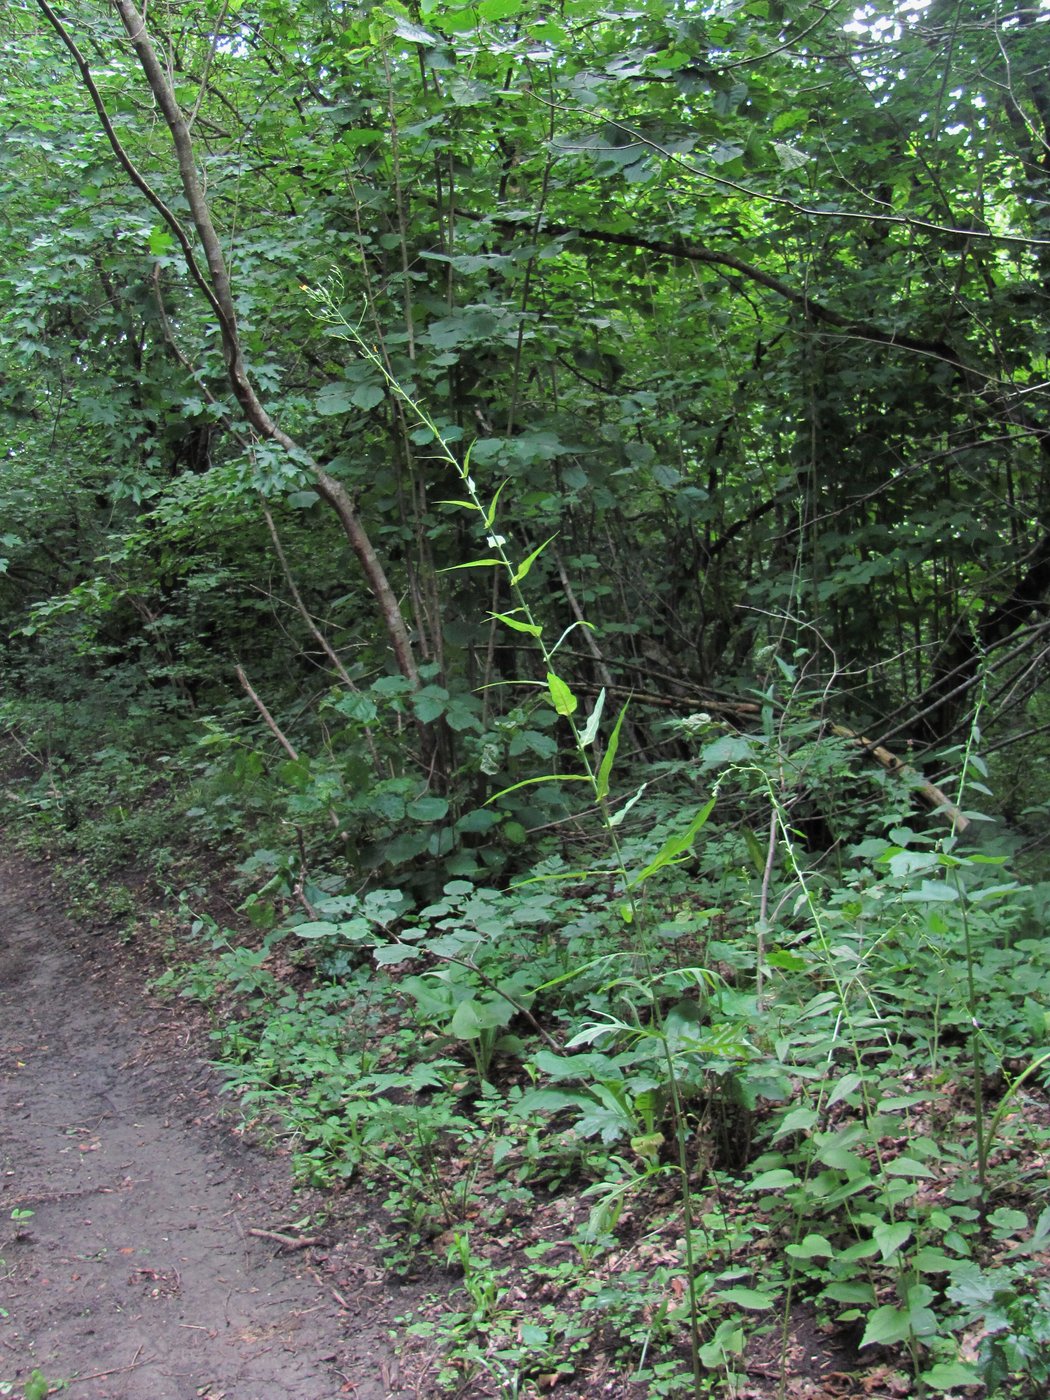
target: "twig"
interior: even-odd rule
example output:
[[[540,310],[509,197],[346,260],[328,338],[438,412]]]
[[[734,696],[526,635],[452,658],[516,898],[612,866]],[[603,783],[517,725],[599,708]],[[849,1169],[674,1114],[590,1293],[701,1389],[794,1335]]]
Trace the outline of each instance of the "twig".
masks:
[[[298,752],[282,732],[268,710],[266,706],[250,684],[242,666],[239,664],[234,668],[243,688],[256,707],[264,722],[289,756],[294,761],[298,761],[299,756]]]
[[[131,1363],[124,1367],[73,1377],[69,1383],[73,1384],[123,1374],[137,1368],[139,1360],[144,1345],[140,1345],[135,1354]],[[148,1361],[140,1364],[153,1364]]]
[[[902,779],[916,779],[916,790],[933,809],[946,817],[956,832],[964,832],[971,823],[943,791],[931,782],[922,779],[920,774],[879,743],[874,743],[853,730],[839,724],[833,724],[829,727],[833,733],[862,748],[873,757],[889,772]]]
[[[775,805],[771,813],[767,854],[761,882],[760,903],[756,953],[756,1005],[758,1010],[762,1010],[764,964],[765,954],[765,937],[769,927],[769,891],[775,862],[777,845],[778,814]]]
[[[251,1236],[273,1240],[281,1244],[285,1249],[296,1250],[313,1246],[319,1244],[319,1237],[296,1237],[281,1232],[258,1228],[251,1228],[246,1232]]]

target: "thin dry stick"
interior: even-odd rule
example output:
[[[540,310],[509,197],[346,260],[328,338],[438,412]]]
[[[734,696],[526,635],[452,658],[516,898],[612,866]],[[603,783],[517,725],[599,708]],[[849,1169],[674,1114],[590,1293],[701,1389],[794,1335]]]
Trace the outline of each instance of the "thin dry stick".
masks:
[[[139,1358],[143,1350],[143,1345],[140,1345],[135,1354],[131,1363],[123,1367],[71,1378],[68,1384],[75,1384],[91,1380],[127,1373],[141,1365],[153,1364],[152,1359],[140,1363]]]
[[[264,722],[289,756],[294,761],[298,761],[299,755],[297,751],[280,729],[263,702],[249,682],[242,666],[238,664],[235,669],[239,680],[243,688],[257,709]]]
[[[331,663],[340,679],[350,691],[358,689],[335,650],[320,630],[305,605],[293,577],[271,513],[264,501],[259,501],[289,593],[296,609],[313,637]],[[366,727],[364,732],[366,741],[376,772],[380,770],[380,762],[370,730]]]
[[[292,1236],[281,1232],[258,1228],[250,1228],[247,1233],[252,1236],[272,1240],[282,1245],[286,1250],[293,1251],[317,1245],[319,1241],[318,1237],[302,1237]]]
[[[776,853],[778,818],[775,805],[770,816],[769,834],[766,860],[762,876],[756,946],[756,1009],[762,1011],[765,946],[765,935],[768,930],[769,900],[769,893]]]
[[[953,830],[960,833],[965,831],[971,823],[944,792],[932,782],[922,780],[919,774],[881,744],[874,743],[853,730],[839,724],[833,724],[829,727],[833,733],[862,748],[873,757],[889,772],[903,779],[916,779],[916,790],[932,809],[944,815],[953,826]]]
[[[250,684],[242,666],[238,664],[235,669],[242,686],[257,709],[264,722],[294,763],[299,761],[299,753],[283,733],[261,699]],[[296,893],[312,918],[316,918],[316,914],[308,902],[301,888],[297,888]],[[334,829],[338,830],[340,826],[339,816],[334,809],[329,809],[329,820]],[[297,827],[301,852],[304,863],[303,838],[301,828]]]

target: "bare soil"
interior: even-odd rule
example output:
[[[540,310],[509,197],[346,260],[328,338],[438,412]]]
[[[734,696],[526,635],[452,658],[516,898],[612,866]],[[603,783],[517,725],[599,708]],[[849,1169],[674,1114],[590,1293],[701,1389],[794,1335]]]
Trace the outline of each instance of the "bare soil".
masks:
[[[241,1141],[215,1107],[215,1084],[192,1013],[154,1003],[144,994],[142,970],[127,967],[119,943],[68,924],[36,880],[11,861],[0,863],[0,1382],[14,1382],[16,1396],[35,1368],[79,1400],[367,1400],[401,1394],[386,1337],[393,1318],[409,1302],[387,1284],[365,1245],[346,1232],[304,1222],[311,1201],[292,1194],[284,1165]]]

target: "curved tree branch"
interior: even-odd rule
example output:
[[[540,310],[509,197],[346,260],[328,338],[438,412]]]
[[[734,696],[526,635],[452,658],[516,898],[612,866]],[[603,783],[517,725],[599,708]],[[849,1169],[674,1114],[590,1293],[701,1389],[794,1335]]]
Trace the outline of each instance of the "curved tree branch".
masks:
[[[151,202],[180,242],[193,280],[204,294],[219,322],[228,379],[247,422],[262,438],[276,442],[308,470],[319,495],[334,510],[378,604],[399,671],[417,689],[420,683],[411,639],[397,599],[348,490],[271,419],[251,380],[244,361],[227,263],[197,169],[191,135],[179,104],[150,40],[143,17],[129,0],[114,0],[115,7],[170,132],[177,160],[181,184],[207,264],[207,275],[197,261],[188,232],[131,161],[111,123],[89,67],[74,40],[46,0],[36,0],[39,7],[73,58],[115,155],[137,189]]]

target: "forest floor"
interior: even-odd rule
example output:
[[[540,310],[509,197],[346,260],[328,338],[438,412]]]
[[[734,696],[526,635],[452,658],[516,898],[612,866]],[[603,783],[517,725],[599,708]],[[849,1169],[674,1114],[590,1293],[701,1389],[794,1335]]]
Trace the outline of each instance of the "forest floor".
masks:
[[[201,1052],[205,1037],[190,1008],[165,1006],[145,994],[146,971],[123,945],[68,923],[35,869],[0,861],[0,1392],[20,1395],[34,1371],[36,1394],[66,1382],[74,1400],[323,1400],[342,1395],[364,1400],[414,1392],[401,1389],[387,1339],[395,1315],[411,1303],[410,1291],[390,1286],[365,1241],[355,1242],[354,1231],[315,1224],[320,1199],[291,1191],[287,1163],[243,1143],[217,1103],[215,1078]]]

